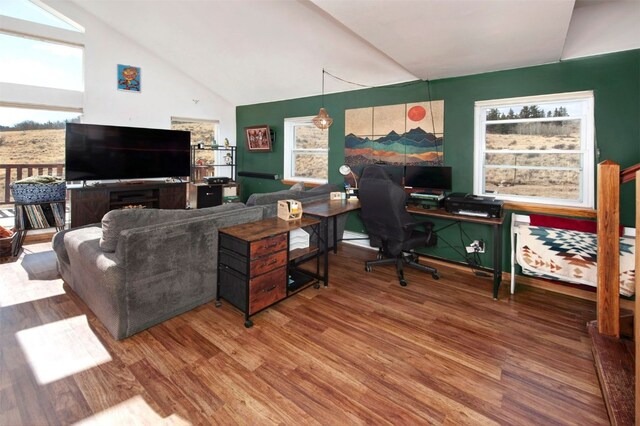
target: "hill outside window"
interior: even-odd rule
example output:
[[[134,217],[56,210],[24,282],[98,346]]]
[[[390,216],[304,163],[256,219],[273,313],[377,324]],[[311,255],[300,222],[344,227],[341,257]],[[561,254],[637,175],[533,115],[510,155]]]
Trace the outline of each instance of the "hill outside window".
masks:
[[[475,113],[474,193],[478,195],[494,196],[500,199],[513,201],[590,208],[594,208],[594,110],[593,93],[589,91],[475,102]]]
[[[328,130],[320,130],[313,124],[312,117],[300,117],[296,118],[286,118],[284,123],[285,127],[284,141],[285,145],[284,156],[284,169],[285,179],[315,183],[326,183],[328,179]]]

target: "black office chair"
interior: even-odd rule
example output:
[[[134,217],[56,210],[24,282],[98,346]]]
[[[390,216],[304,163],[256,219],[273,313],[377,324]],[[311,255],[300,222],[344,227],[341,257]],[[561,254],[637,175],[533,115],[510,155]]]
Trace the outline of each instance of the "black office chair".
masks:
[[[426,221],[416,221],[406,210],[406,194],[404,188],[391,180],[383,168],[377,165],[370,165],[365,168],[359,181],[359,198],[361,205],[361,218],[369,236],[371,246],[379,248],[377,260],[365,261],[365,270],[369,273],[374,265],[395,264],[400,284],[403,286],[407,285],[403,272],[403,265],[407,265],[431,274],[434,279],[439,279],[437,269],[418,263],[418,255],[413,252],[414,249],[436,245],[437,237],[433,230],[433,223]],[[415,228],[423,227],[423,231]]]

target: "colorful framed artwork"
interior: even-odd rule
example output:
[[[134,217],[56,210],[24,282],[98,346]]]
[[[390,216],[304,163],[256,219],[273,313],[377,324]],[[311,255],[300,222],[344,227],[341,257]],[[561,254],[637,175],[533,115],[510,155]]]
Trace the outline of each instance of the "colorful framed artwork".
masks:
[[[247,148],[249,152],[270,152],[272,149],[272,143],[270,130],[268,125],[260,125],[258,126],[245,127],[245,129]]]
[[[141,92],[141,71],[140,67],[118,64],[117,68],[118,90],[130,92]]]
[[[349,165],[353,170],[357,170],[368,164],[381,163],[400,166],[409,165],[432,166],[444,166],[444,100],[421,102],[351,109],[345,110],[345,164]]]

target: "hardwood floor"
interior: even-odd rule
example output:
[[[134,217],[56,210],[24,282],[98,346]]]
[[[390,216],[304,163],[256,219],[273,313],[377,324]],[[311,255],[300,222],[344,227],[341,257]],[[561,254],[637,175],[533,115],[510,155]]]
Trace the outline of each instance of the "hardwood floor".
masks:
[[[0,425],[74,424],[303,424],[491,424],[522,425],[563,424],[590,425],[609,424],[595,372],[586,322],[595,318],[595,303],[526,287],[510,298],[504,284],[498,302],[491,299],[491,279],[476,277],[465,271],[440,267],[440,281],[418,271],[405,271],[409,286],[400,288],[392,267],[378,267],[366,274],[362,262],[376,253],[343,244],[338,255],[331,254],[331,287],[307,290],[255,316],[253,329],[244,329],[242,314],[225,302],[217,310],[212,302],[122,341],[114,341],[79,298],[56,276],[54,259],[48,244],[25,246],[25,253],[19,261],[0,265]]]

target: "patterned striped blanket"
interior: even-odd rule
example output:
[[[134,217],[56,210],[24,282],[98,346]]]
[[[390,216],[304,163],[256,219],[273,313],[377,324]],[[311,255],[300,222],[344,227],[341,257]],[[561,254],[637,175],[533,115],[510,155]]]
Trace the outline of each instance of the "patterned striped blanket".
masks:
[[[518,226],[516,230],[517,238],[516,257],[523,273],[533,276],[564,281],[596,287],[597,283],[597,235],[591,233],[571,230],[534,226]],[[635,239],[627,237],[620,237],[620,294],[626,296],[633,296],[635,289],[635,268],[634,264],[635,248]]]

